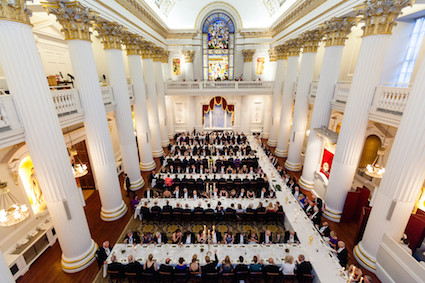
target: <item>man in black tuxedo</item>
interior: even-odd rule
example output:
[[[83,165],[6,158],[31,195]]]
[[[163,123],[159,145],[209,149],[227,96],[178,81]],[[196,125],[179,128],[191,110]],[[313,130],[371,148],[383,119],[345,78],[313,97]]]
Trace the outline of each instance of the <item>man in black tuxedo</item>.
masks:
[[[105,241],[102,246],[98,248],[96,255],[99,268],[103,265],[104,262],[110,254],[111,253],[111,249],[109,241]]]
[[[245,232],[241,232],[243,233],[236,233],[234,240],[234,244],[248,244],[248,240]]]
[[[212,262],[209,256],[207,256],[205,257],[206,265],[205,264],[202,268],[202,275],[205,276],[205,274],[209,273],[213,273],[217,272],[217,267],[218,261],[217,254],[217,250],[215,250],[214,253],[215,260],[213,261]]]
[[[195,235],[192,233],[188,231],[186,232],[185,232],[182,239],[182,243],[185,244],[194,244],[195,242]]]
[[[266,231],[261,233],[260,236],[260,243],[263,244],[271,244],[272,242],[272,234],[270,230],[266,230]]]
[[[156,200],[154,203],[154,206],[151,207],[151,213],[158,213],[158,215],[161,211],[161,209],[158,205],[158,203]]]
[[[271,273],[280,273],[280,269],[279,267],[275,265],[273,258],[269,258],[268,263],[268,264],[263,267],[263,270],[264,274]]]
[[[139,262],[134,259],[133,255],[129,255],[128,258],[128,263],[125,267],[125,272],[128,273],[135,273],[138,278],[141,274],[142,268]]]
[[[153,190],[150,188],[152,187],[148,187],[146,191],[144,193],[144,198],[153,198],[154,196]]]
[[[162,263],[159,269],[159,272],[164,272],[171,273],[172,276],[174,272],[174,269],[172,265],[170,263],[171,259],[170,258],[166,258],[165,262],[163,265]]]
[[[130,230],[129,230],[124,238],[124,243],[129,244],[139,244],[140,242],[140,238],[137,233],[138,232],[133,232]]]
[[[173,192],[173,198],[181,198],[181,194],[179,186],[176,186]]]
[[[256,210],[257,213],[260,213],[258,212],[262,213],[266,211],[266,209],[263,205],[262,202],[260,202]]]
[[[285,243],[292,244],[297,243],[295,244],[299,244],[299,240],[296,233],[293,229],[289,229],[291,230],[285,232]]]
[[[164,232],[163,234],[158,231],[157,231],[153,240],[155,243],[156,244],[167,244],[168,240],[166,235]]]
[[[244,260],[243,256],[239,256],[239,264],[235,267],[234,271],[235,273],[242,272],[248,272],[249,270],[248,271],[248,266],[244,264]]]
[[[121,263],[117,262],[117,259],[115,255],[112,255],[111,258],[111,262],[112,263],[108,264],[108,270],[113,271],[118,271],[118,275],[119,277],[123,277],[124,275],[124,267]]]
[[[170,213],[172,212],[172,208],[170,204],[169,206],[169,202],[167,199],[166,204],[163,208],[162,211],[165,212],[170,212]]]
[[[348,260],[348,252],[343,241],[338,241],[338,244],[337,257],[341,266],[344,267],[346,267]]]
[[[309,261],[305,261],[305,259],[304,255],[300,254],[298,257],[298,261],[296,263],[296,276],[299,282],[300,281],[301,281],[305,273],[306,274],[311,274],[312,272],[312,266],[310,262]]]
[[[329,237],[330,235],[330,227],[328,226],[328,222],[323,222],[322,226],[318,229],[320,234],[324,237]]]
[[[228,213],[235,213],[235,206],[233,202],[230,207],[226,208],[225,212]]]
[[[195,207],[193,211],[196,213],[200,213],[204,212],[204,210],[201,206],[202,204],[203,203],[199,202],[197,207]]]
[[[180,203],[177,203],[175,208],[172,209],[172,212],[175,213],[182,213],[183,211],[182,207],[181,207]]]

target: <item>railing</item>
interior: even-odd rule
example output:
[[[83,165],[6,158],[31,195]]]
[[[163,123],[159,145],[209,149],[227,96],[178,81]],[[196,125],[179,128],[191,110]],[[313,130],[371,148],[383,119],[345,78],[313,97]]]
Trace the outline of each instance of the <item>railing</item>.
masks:
[[[337,83],[335,86],[334,94],[333,99],[333,103],[339,103],[346,104],[348,97],[351,85],[352,84],[346,83]]]
[[[273,90],[273,86],[274,82],[270,81],[263,82],[261,81],[223,81],[219,82],[215,81],[202,81],[200,82],[166,82],[165,85],[166,85],[165,89],[173,91],[186,90],[184,91],[191,90],[198,91],[203,89],[208,90],[222,90],[220,89],[229,90],[256,90]]]
[[[61,117],[70,114],[76,113],[81,111],[81,105],[79,97],[79,94],[77,89],[67,89],[65,90],[57,90],[51,91],[52,98],[56,108],[56,111],[59,117]]]
[[[4,95],[0,95],[0,132],[7,131],[7,130],[16,129],[21,127],[20,123],[15,106],[12,99],[11,95],[7,94],[2,94]]]
[[[312,81],[310,85],[310,89],[308,98],[310,103],[314,103],[315,98],[316,96],[318,84],[318,81]]]
[[[10,129],[10,122],[7,113],[4,103],[0,103],[0,131],[2,131]]]
[[[133,86],[132,84],[128,84],[128,91],[130,100],[134,99],[134,93]]]
[[[394,87],[382,86],[378,86],[376,89],[373,102],[372,104],[371,111],[383,112],[401,116],[403,114],[411,89],[412,88]]]
[[[101,87],[101,89],[104,105],[110,105],[114,104],[114,100],[112,91],[112,87],[108,86],[104,87]]]

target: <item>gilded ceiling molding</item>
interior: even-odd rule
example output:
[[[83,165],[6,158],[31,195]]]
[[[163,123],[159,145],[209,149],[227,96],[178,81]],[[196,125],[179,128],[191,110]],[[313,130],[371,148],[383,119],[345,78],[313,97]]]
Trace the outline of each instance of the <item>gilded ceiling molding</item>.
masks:
[[[123,44],[126,46],[127,55],[141,55],[141,47],[140,47],[142,40],[143,40],[141,36],[127,32],[127,34],[126,32],[122,38],[122,39]]]
[[[41,4],[46,10],[48,14],[52,14],[56,16],[58,21],[63,27],[61,31],[65,33],[65,40],[80,40],[91,41],[91,34],[90,29],[92,26],[92,22],[96,20],[97,16],[91,9],[86,7],[82,5],[76,1],[69,2],[63,1],[58,1],[54,2],[42,2]]]
[[[363,36],[375,35],[384,34],[392,34],[392,29],[396,24],[395,20],[401,13],[402,9],[413,4],[415,0],[366,0],[364,4],[355,7],[355,14],[358,15],[363,16],[362,21],[365,22],[365,26],[362,27],[363,31]]]
[[[188,63],[193,63],[194,58],[195,54],[195,51],[193,50],[183,50],[182,53],[184,56],[185,62]]]
[[[287,53],[284,45],[279,45],[274,48],[276,52],[277,56],[277,60],[286,60],[287,58]]]
[[[256,50],[254,49],[244,49],[243,51],[242,49],[242,54],[244,58],[244,62],[252,62],[253,58],[253,56]]]
[[[14,21],[22,23],[31,25],[30,21],[30,17],[32,14],[31,10],[27,9],[26,2],[26,0],[3,0],[1,1],[0,2],[0,20]]]
[[[318,48],[318,46],[323,36],[322,31],[321,33],[320,29],[315,29],[317,30],[308,31],[300,35],[299,39],[302,43],[303,51],[303,53],[312,53],[317,52]]]
[[[355,17],[345,17],[335,18],[335,17],[330,20],[325,22],[321,27],[322,32],[324,37],[324,41],[326,42],[326,47],[331,46],[345,45],[345,41],[350,33],[353,26],[357,25],[360,19]]]
[[[146,41],[142,41],[140,44],[142,59],[154,59],[156,55],[155,50],[156,47],[151,43]]]
[[[103,20],[96,22],[94,26],[95,29],[98,33],[105,50],[108,49],[117,49],[121,50],[121,38],[124,37],[127,31],[123,26],[115,22],[110,22]]]
[[[275,48],[270,49],[268,51],[269,57],[269,61],[272,62],[276,62],[278,58],[278,56],[277,52]]]
[[[154,54],[153,61],[158,62],[162,62],[165,51],[163,48],[159,47],[155,47],[154,50]]]
[[[246,31],[241,31],[240,34],[245,38],[271,38],[273,37],[273,33],[269,30],[264,30],[262,31],[258,31],[252,32]]]
[[[168,51],[164,51],[162,55],[161,62],[164,63],[168,63],[169,57],[170,52]]]
[[[295,57],[299,56],[301,49],[302,45],[302,41],[296,38],[297,39],[292,39],[285,42],[283,46],[287,57]]]

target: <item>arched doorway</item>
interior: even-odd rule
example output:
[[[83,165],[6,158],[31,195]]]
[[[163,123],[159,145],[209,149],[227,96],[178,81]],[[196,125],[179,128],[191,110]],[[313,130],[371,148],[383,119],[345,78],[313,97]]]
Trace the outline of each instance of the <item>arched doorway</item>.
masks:
[[[374,135],[371,135],[366,138],[362,154],[359,165],[359,168],[366,168],[367,164],[372,164],[375,160],[376,159],[378,150],[380,149],[382,144],[381,140],[378,136]]]
[[[203,67],[203,76],[204,80],[217,81],[232,80],[234,75],[234,56],[235,34],[235,27],[231,18],[223,12],[216,12],[207,17],[204,22],[202,29]]]

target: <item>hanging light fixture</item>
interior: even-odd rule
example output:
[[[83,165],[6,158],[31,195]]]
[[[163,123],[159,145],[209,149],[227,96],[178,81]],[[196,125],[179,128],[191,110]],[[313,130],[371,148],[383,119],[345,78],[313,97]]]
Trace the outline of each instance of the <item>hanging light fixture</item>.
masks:
[[[73,173],[75,178],[79,178],[85,176],[88,172],[88,168],[86,164],[82,162],[78,156],[78,152],[77,149],[74,149],[73,146],[70,132],[68,130],[71,146],[72,147],[68,148],[70,158],[72,166]]]
[[[11,226],[20,222],[26,219],[29,215],[28,207],[24,204],[20,204],[7,187],[7,182],[0,182],[0,226]]]
[[[385,169],[384,167],[380,165],[381,159],[385,152],[385,147],[382,146],[382,147],[378,149],[376,158],[372,164],[367,164],[365,173],[370,177],[379,179],[382,178],[384,173],[385,173]],[[383,144],[384,146],[387,135],[389,126],[387,126],[387,128],[384,139]]]

